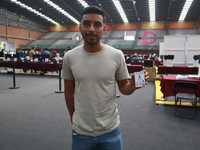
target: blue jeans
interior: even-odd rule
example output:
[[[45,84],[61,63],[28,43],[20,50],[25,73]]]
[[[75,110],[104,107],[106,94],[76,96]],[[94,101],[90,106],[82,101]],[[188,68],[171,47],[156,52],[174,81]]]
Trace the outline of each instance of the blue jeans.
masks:
[[[121,135],[120,126],[119,126],[111,132],[100,136],[94,137],[89,136],[81,135],[77,133],[73,130],[72,131],[72,150],[122,150],[122,140]]]

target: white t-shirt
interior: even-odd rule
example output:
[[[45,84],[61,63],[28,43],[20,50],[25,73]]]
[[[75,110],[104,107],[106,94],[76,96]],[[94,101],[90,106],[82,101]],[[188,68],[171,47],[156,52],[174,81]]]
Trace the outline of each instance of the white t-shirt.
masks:
[[[69,80],[75,80],[75,90],[74,99],[75,111],[73,115],[73,128],[77,133],[90,136],[99,136],[110,132],[119,126],[120,121],[119,119],[119,115],[116,103],[116,80],[121,80],[129,78],[129,76],[127,68],[122,51],[109,46],[105,45],[102,50],[96,53],[90,53],[84,50],[83,46],[76,47],[76,48],[70,51],[64,56],[62,70],[62,78]]]

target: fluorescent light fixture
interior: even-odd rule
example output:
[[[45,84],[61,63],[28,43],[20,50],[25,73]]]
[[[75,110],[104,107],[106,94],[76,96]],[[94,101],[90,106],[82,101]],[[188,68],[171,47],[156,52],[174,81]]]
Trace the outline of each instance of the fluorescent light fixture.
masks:
[[[118,1],[120,0],[112,0],[115,5],[115,6],[117,9],[124,23],[128,23],[129,22],[122,7],[120,2]]]
[[[28,6],[23,3],[19,2],[21,1],[14,0],[10,0],[13,2],[19,5],[24,8],[25,8],[34,13],[49,21],[50,22],[51,22],[56,25],[59,25],[59,23],[58,23],[52,19],[48,17],[34,9]]]
[[[85,8],[89,6],[84,0],[78,0],[79,3]]]
[[[44,0],[44,2],[48,3],[48,4],[57,10],[70,19],[77,24],[79,24],[81,23],[77,20],[67,12],[57,5],[51,1],[49,0]]]
[[[149,4],[149,9],[150,21],[155,21],[155,0],[148,0]]]
[[[182,10],[180,17],[179,16],[179,21],[181,21],[185,20],[186,14],[187,16],[188,10],[189,10],[191,5],[193,1],[194,0],[186,0],[185,4]]]

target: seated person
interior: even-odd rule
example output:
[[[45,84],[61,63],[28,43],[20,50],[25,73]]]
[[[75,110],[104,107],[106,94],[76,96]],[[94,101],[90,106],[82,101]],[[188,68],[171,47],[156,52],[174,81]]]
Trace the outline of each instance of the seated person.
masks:
[[[127,60],[126,58],[126,63],[129,64],[131,64],[132,60],[132,56],[130,55],[129,54]]]

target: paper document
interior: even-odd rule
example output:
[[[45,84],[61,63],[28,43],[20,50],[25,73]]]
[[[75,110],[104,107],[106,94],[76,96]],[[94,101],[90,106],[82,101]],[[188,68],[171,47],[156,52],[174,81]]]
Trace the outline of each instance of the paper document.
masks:
[[[176,78],[178,80],[187,80],[188,78],[188,76],[181,75],[177,75]]]

